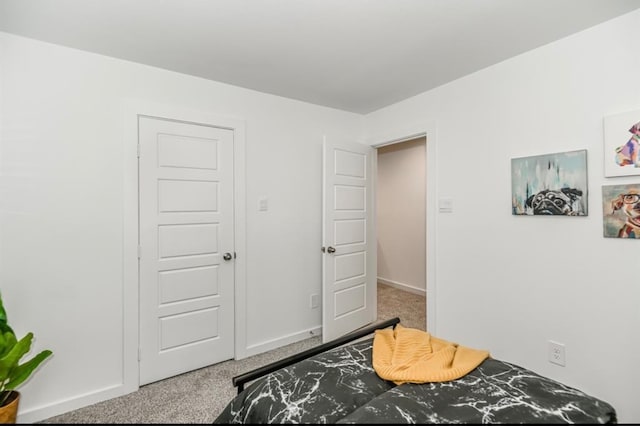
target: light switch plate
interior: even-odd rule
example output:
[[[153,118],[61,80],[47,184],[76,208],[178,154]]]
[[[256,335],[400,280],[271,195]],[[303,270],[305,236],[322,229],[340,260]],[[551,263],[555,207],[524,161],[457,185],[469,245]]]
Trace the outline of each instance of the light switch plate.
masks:
[[[268,201],[267,197],[260,197],[258,201],[258,210],[261,211],[267,211],[268,209]]]
[[[439,199],[439,212],[442,213],[452,213],[453,211],[453,199],[449,197],[443,197]]]

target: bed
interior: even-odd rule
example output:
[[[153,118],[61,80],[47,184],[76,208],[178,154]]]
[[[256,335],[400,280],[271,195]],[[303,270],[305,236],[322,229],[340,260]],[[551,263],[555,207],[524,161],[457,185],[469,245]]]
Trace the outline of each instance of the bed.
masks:
[[[470,372],[455,380],[417,384],[408,382],[400,384],[380,378],[373,367],[372,352],[375,331],[397,326],[401,320],[395,318],[362,329],[343,337],[233,378],[233,384],[239,392],[212,423],[217,424],[329,423],[346,424],[361,423],[365,424],[467,423],[617,423],[615,408],[606,402],[517,365],[488,357]]]

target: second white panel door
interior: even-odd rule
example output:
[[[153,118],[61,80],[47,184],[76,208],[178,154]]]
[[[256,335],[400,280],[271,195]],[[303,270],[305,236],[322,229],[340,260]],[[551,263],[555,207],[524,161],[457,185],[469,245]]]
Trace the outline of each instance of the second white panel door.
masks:
[[[327,342],[374,321],[377,315],[376,296],[376,264],[373,185],[372,173],[374,157],[374,151],[371,147],[355,143],[337,143],[325,141],[323,148],[323,245],[325,249],[323,256],[323,289],[322,332],[323,342]]]

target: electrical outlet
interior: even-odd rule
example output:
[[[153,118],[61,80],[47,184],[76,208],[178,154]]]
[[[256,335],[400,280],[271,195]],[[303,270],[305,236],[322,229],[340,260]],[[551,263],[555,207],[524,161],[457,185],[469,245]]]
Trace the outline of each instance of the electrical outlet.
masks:
[[[565,366],[565,348],[564,344],[559,343],[550,341],[548,343],[548,354],[549,362],[562,366]]]
[[[317,308],[318,308],[319,304],[319,295],[317,294],[312,294],[310,297],[310,306],[312,309]]]

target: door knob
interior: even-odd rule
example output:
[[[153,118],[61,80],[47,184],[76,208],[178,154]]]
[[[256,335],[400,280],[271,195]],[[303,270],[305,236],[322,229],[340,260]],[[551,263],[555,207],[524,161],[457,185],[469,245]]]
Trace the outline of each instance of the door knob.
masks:
[[[232,254],[228,252],[226,253],[224,253],[223,258],[226,261],[228,261],[232,259]]]
[[[327,248],[327,252],[330,253],[335,253],[336,249],[334,247],[330,246]]]

